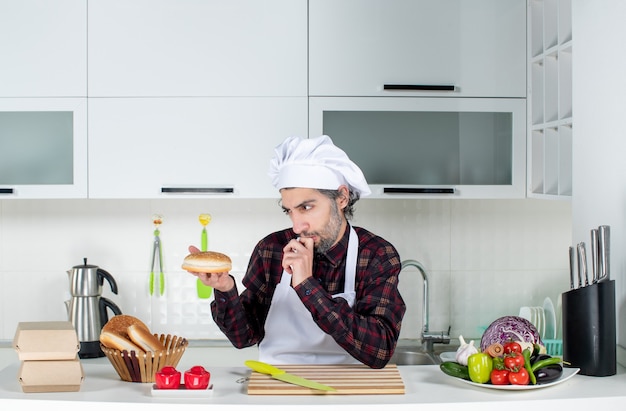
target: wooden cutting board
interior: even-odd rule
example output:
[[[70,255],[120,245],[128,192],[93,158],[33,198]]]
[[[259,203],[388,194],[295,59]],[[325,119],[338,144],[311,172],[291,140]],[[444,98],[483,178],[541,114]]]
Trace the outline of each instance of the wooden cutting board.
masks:
[[[255,372],[251,372],[247,391],[249,395],[335,395],[356,394],[360,395],[383,394],[404,394],[406,389],[396,365],[388,365],[382,369],[373,369],[363,365],[281,365],[280,368],[288,373],[328,385],[336,389],[336,391],[321,391],[303,387],[277,380],[268,375]]]

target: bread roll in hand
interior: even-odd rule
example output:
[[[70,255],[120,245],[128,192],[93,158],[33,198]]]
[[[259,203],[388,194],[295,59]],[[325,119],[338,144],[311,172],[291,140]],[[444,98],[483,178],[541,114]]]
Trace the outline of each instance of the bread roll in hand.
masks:
[[[226,255],[218,252],[210,251],[206,251],[202,252],[194,253],[188,255],[183,261],[182,268],[187,271],[201,273],[216,273],[229,272],[232,268],[232,260]]]

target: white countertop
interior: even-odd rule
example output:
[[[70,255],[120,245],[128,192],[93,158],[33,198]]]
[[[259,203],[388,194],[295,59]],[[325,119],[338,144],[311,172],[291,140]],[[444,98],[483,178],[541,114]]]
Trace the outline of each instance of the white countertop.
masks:
[[[246,384],[237,381],[251,373],[243,364],[244,359],[256,359],[256,349],[237,350],[231,347],[189,347],[176,368],[184,370],[194,365],[203,365],[212,373],[211,380],[214,386],[212,395],[201,398],[174,398],[152,397],[150,384],[122,382],[106,358],[81,360],[86,375],[79,392],[57,393],[23,393],[17,378],[20,363],[15,352],[9,348],[0,348],[0,380],[0,409],[11,409],[25,405],[24,401],[38,401],[48,409],[61,409],[65,411],[92,406],[97,407],[107,403],[117,410],[169,409],[173,406],[206,411],[207,405],[219,405],[220,410],[250,410],[261,405],[270,406],[274,409],[292,409],[296,406],[312,410],[322,409],[330,405],[341,406],[351,409],[380,411],[381,405],[393,405],[394,410],[481,410],[528,410],[530,406],[536,409],[562,409],[566,407],[622,407],[626,402],[626,370],[619,365],[617,375],[609,377],[592,377],[577,375],[561,384],[540,389],[523,391],[501,391],[471,386],[442,373],[437,366],[398,366],[406,388],[406,395],[331,395],[275,396],[250,396],[246,394]]]

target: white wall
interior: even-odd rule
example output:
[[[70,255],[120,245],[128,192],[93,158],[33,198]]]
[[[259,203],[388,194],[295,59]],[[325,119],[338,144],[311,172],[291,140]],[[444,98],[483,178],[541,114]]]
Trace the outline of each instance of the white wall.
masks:
[[[208,227],[210,248],[231,254],[234,264],[233,273],[243,274],[254,245],[265,234],[290,225],[275,200],[170,200],[140,200],[0,200],[0,340],[12,340],[18,321],[67,320],[63,301],[69,298],[67,271],[87,257],[89,262],[109,271],[116,278],[120,295],[104,294],[120,306],[125,313],[135,315],[152,325],[155,332],[167,332],[195,339],[223,339],[210,317],[208,302],[195,296],[195,279],[179,267],[190,243],[199,244],[201,227],[197,216],[203,212],[212,213],[213,220]],[[569,287],[567,249],[571,241],[571,208],[568,202],[540,200],[363,200],[357,204],[354,222],[386,238],[396,245],[403,259],[418,259],[429,270],[431,295],[431,330],[443,330],[452,325],[452,337],[480,335],[480,327],[503,315],[517,315],[522,305],[541,305],[547,296],[554,300]],[[417,271],[408,269],[401,275],[401,289],[409,307],[401,338],[417,338],[421,325],[422,284]],[[161,213],[164,219],[161,227],[167,287],[164,297],[148,295],[148,282],[153,235],[152,213]]]
[[[626,112],[626,55],[623,50],[626,37],[626,2],[619,0],[573,0],[572,6],[574,50],[573,55],[573,113],[574,117],[573,142],[574,185],[572,202],[573,242],[589,241],[589,230],[601,224],[611,225],[611,274],[616,283],[616,294],[618,341],[618,361],[624,365],[626,358],[624,348],[626,344],[626,291],[624,284],[626,265],[626,168],[626,127],[624,123]]]

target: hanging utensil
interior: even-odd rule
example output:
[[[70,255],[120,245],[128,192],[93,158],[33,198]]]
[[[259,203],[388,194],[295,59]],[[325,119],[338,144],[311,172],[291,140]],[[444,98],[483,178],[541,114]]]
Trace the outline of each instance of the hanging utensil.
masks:
[[[165,290],[165,284],[162,257],[162,250],[159,227],[162,223],[162,216],[155,214],[153,217],[154,232],[153,230],[154,237],[151,269],[149,283],[149,291],[150,295],[153,295],[155,290],[155,276],[156,261],[158,258],[159,270],[159,275],[158,279],[159,285],[159,295],[163,295]]]
[[[203,228],[201,234],[201,251],[208,251],[208,236],[206,226],[210,223],[211,219],[211,215],[207,213],[204,213],[199,215],[198,219]],[[196,284],[197,294],[199,298],[203,299],[207,299],[211,297],[212,293],[212,287],[207,286],[202,283],[198,278]]]
[[[210,222],[211,220],[211,215],[206,213],[199,215],[199,221],[201,224],[203,228],[201,234],[201,251],[208,251],[208,237],[206,227]]]

